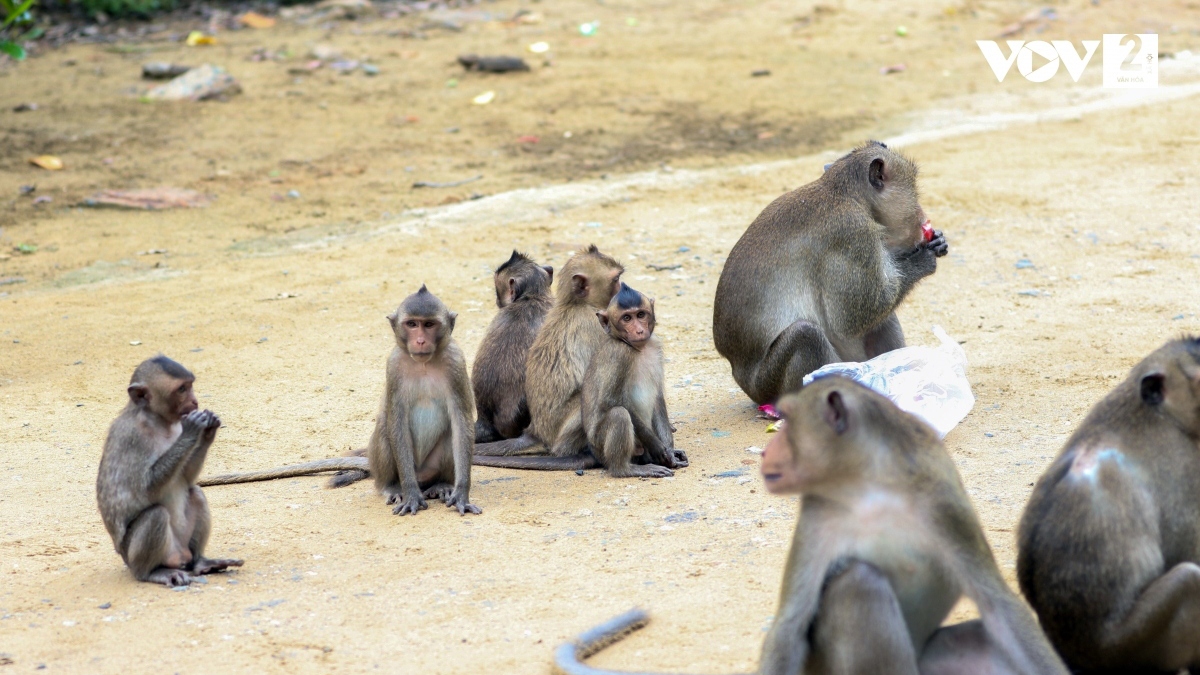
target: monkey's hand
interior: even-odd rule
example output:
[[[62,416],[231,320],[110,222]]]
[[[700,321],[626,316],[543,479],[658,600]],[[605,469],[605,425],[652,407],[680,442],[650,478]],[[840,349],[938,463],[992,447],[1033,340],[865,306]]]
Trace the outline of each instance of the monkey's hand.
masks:
[[[189,413],[181,419],[181,423],[184,434],[197,435],[208,428],[212,418],[214,417],[210,411],[206,410],[202,411],[196,410]]]
[[[222,424],[220,418],[208,410],[203,411],[209,416],[202,433],[203,440],[208,443],[211,443],[215,436],[217,430]]]
[[[668,451],[668,456],[674,460],[673,468],[685,467],[689,466],[689,460],[684,450],[672,447]]]
[[[450,496],[445,501],[447,507],[454,507],[458,509],[460,515],[464,515],[468,512],[475,514],[481,514],[481,509],[473,504],[468,503],[466,493],[454,490]]]
[[[406,515],[410,514],[415,515],[421,510],[429,508],[419,489],[403,494],[400,492],[390,494],[386,504],[394,505],[393,512],[394,515]]]
[[[938,230],[934,230],[932,239],[928,242],[924,244],[924,247],[933,251],[936,257],[944,257],[948,252],[948,244],[942,231]]]

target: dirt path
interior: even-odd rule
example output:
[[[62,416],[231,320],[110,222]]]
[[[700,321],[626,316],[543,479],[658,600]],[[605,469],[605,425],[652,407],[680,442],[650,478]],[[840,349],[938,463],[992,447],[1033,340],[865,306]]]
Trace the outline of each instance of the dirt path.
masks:
[[[655,616],[651,626],[595,659],[597,665],[697,672],[750,670],[770,619],[797,503],[764,494],[750,447],[768,438],[710,343],[711,298],[724,256],[754,215],[775,196],[818,176],[825,158],[866,137],[905,138],[922,168],[923,205],[951,240],[951,253],[900,312],[911,343],[932,343],[932,323],[965,342],[978,405],[947,441],[1010,582],[1015,525],[1031,485],[1083,413],[1149,350],[1181,332],[1198,332],[1200,130],[1195,121],[1197,70],[1181,63],[1166,69],[1154,104],[1125,105],[1100,90],[1096,65],[1074,86],[1064,76],[1044,85],[993,79],[971,41],[991,37],[1032,7],[1017,2],[925,3],[913,14],[889,14],[867,1],[818,12],[784,3],[660,3],[652,9],[569,1],[528,5],[544,17],[537,25],[467,20],[461,33],[427,28],[423,16],[225,33],[209,52],[153,42],[153,59],[219,63],[243,80],[247,92],[227,103],[150,107],[125,94],[147,56],[78,45],[0,73],[0,110],[30,99],[43,105],[35,113],[0,113],[6,151],[0,159],[0,248],[37,243],[37,253],[0,259],[0,277],[26,278],[0,289],[0,642],[13,671],[78,672],[546,672],[552,646],[585,627],[638,604]],[[135,363],[161,350],[194,369],[202,402],[225,421],[206,468],[214,473],[328,456],[366,442],[390,343],[383,316],[423,281],[460,314],[456,336],[470,359],[493,312],[489,273],[515,246],[556,267],[579,245],[592,242],[626,262],[628,283],[656,297],[667,362],[668,402],[693,465],[667,480],[641,481],[475,469],[472,496],[484,515],[466,519],[439,508],[398,520],[366,484],[328,492],[317,478],[208,489],[215,521],[211,552],[246,558],[244,569],[177,592],[132,582],[113,550],[93,505],[99,446]],[[1179,1],[1137,17],[1121,6],[1063,3],[1045,35],[1079,40],[1118,30],[1158,31],[1165,51],[1200,50],[1200,10]],[[72,207],[99,188],[164,185],[195,188],[218,196],[208,209],[144,214]],[[461,52],[518,52],[537,39],[552,43],[553,65],[519,76],[462,75],[450,61]],[[318,42],[376,60],[381,75],[287,75]],[[907,136],[997,112],[1007,127],[951,137]],[[286,45],[298,56],[284,63],[244,61],[255,47]],[[52,175],[23,164],[27,154],[61,154],[69,168]],[[411,190],[413,180],[451,181],[478,174],[485,179],[453,190]],[[31,183],[54,201],[36,206],[16,188]],[[504,0],[480,10],[509,17],[522,5]],[[575,24],[599,19],[601,34],[579,38]],[[498,92],[489,107],[468,103],[484,89]],[[909,70],[883,77],[877,68],[899,61]],[[1032,123],[1021,114],[1073,109]],[[476,192],[493,197],[440,206]],[[423,31],[424,41],[387,34]],[[519,135],[540,136],[523,150]]]

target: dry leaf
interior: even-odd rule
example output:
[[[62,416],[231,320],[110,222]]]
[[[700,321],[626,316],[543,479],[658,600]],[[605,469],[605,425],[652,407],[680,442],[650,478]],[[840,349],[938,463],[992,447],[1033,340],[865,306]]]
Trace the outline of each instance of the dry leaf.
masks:
[[[64,168],[64,165],[61,159],[55,156],[47,155],[43,155],[30,158],[29,161],[33,164],[47,170],[60,170]]]
[[[218,44],[215,36],[206,35],[200,31],[191,31],[186,38],[186,44],[189,46],[212,45]]]
[[[276,23],[276,19],[262,15],[252,11],[248,11],[237,18],[242,24],[251,28],[260,29],[273,27]]]

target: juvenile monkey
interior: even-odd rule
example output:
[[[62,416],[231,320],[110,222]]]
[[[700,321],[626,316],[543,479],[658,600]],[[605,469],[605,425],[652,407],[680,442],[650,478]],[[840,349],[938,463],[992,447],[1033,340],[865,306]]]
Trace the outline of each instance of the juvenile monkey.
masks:
[[[933,230],[918,200],[916,164],[874,140],[834,162],[819,179],[776,199],[757,217],[730,252],[718,282],[714,306],[713,332],[716,349],[731,364],[733,377],[746,394],[757,403],[771,403],[781,395],[799,389],[805,375],[830,362],[862,361],[906,345],[895,309],[918,281],[936,271],[936,258],[948,253],[943,233]]]
[[[1076,672],[1200,672],[1200,338],[1190,337],[1166,343],[1135,366],[1129,376],[1091,410],[1035,487],[1018,529],[1017,579],[1053,644]]]
[[[529,426],[519,438],[477,445],[474,463],[487,466],[547,470],[572,470],[596,467],[596,459],[586,452],[587,440],[581,417],[580,392],[586,370],[595,351],[608,337],[596,318],[595,313],[607,309],[609,302],[618,289],[623,268],[616,260],[602,253],[593,244],[585,251],[570,258],[563,267],[556,289],[556,301],[530,348],[526,363],[526,392],[531,419]],[[511,455],[539,450],[547,447],[551,456],[515,457]]]
[[[767,489],[775,494],[802,494],[800,514],[787,562],[775,621],[764,642],[758,672],[763,675],[873,673],[938,675],[986,673],[1066,675],[1066,670],[1027,609],[1004,582],[953,463],[932,428],[878,394],[845,378],[829,377],[817,381],[776,405],[787,424],[769,443],[763,455],[762,472]],[[555,666],[563,673],[597,675],[577,660],[646,621],[645,615],[633,612],[559,649]],[[977,605],[981,619],[938,628],[964,592]]]
[[[193,391],[194,375],[178,363],[162,355],[143,361],[135,370],[127,390],[130,401],[111,425],[104,446],[97,479],[97,500],[101,515],[116,550],[137,579],[173,587],[187,585],[197,576],[242,566],[243,560],[206,558],[204,552],[210,533],[211,520],[207,500],[195,482],[222,421],[209,410],[200,411]]]
[[[686,454],[675,448],[663,391],[663,360],[661,346],[653,336],[655,325],[654,301],[622,283],[605,311],[595,313],[610,339],[603,342],[592,358],[584,377],[581,395],[582,417],[588,443],[599,462],[615,477],[662,477],[674,475],[672,469],[688,465]],[[636,458],[644,463],[631,463]]]
[[[447,507],[456,507],[460,514],[482,512],[469,501],[471,458],[474,444],[473,419],[474,404],[463,355],[451,336],[457,316],[423,285],[417,292],[407,297],[396,311],[387,317],[395,335],[396,345],[387,361],[385,390],[366,452],[371,474],[396,515],[414,514],[427,507],[426,499],[442,499]]]
[[[477,413],[475,431],[475,443],[487,443],[520,436],[530,422],[530,416],[526,396],[526,361],[529,350],[552,305],[551,286],[554,271],[552,266],[539,266],[525,255],[514,250],[510,259],[495,270],[494,278],[498,313],[489,326],[476,355],[471,374]]]

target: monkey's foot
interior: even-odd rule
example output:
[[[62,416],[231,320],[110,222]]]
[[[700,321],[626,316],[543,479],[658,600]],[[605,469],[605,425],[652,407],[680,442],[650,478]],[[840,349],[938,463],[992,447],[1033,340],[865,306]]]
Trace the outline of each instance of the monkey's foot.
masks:
[[[410,514],[415,515],[420,510],[427,509],[428,505],[418,489],[405,496],[397,492],[390,493],[386,504],[394,505],[393,512],[394,515],[406,515]]]
[[[437,483],[423,491],[422,496],[427,499],[434,499],[446,502],[453,492],[453,486],[447,483]]]
[[[458,509],[460,515],[464,515],[468,512],[475,514],[481,514],[481,509],[473,504],[468,503],[466,496],[458,493],[452,493],[445,501],[447,507],[454,507]]]
[[[674,472],[669,468],[664,466],[653,464],[647,464],[643,465],[630,465],[627,469],[614,471],[611,468],[609,472],[612,477],[645,477],[652,478],[673,476]]]
[[[228,567],[241,567],[245,562],[240,559],[219,559],[199,558],[194,560],[190,573],[197,575],[203,575],[225,571]]]
[[[684,450],[676,449],[671,449],[671,455],[674,460],[676,468],[689,466],[689,460]]]
[[[144,581],[162,584],[171,588],[187,586],[191,583],[192,579],[188,572],[179,568],[158,567],[150,573]]]

